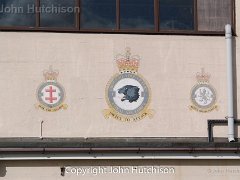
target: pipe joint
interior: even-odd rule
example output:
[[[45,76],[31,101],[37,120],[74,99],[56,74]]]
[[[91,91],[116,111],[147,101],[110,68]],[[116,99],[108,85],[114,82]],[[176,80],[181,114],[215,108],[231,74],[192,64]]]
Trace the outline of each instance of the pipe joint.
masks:
[[[230,24],[227,24],[225,27],[225,38],[228,39],[232,38],[232,29]]]

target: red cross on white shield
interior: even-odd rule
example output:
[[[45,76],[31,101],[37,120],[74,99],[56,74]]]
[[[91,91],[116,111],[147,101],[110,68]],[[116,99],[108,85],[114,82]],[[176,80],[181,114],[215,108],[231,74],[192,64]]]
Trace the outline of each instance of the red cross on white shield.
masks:
[[[60,95],[61,94],[60,89],[56,86],[52,85],[49,85],[45,86],[42,90],[42,100],[47,104],[56,104],[60,99],[61,98]]]

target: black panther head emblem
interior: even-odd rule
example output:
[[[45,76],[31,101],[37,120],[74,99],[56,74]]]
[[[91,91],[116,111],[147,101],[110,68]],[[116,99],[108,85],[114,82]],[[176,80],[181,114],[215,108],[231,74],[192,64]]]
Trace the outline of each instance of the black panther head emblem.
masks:
[[[137,86],[127,85],[123,87],[118,90],[119,95],[120,94],[124,94],[124,97],[120,100],[123,101],[127,100],[131,103],[135,101],[135,103],[138,99],[140,95],[139,94],[139,90],[140,90]]]

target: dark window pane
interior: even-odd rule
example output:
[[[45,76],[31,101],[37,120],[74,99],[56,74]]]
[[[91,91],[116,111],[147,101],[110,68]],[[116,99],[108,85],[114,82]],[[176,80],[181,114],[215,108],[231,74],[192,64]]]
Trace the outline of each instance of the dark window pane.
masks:
[[[81,21],[80,19],[81,24],[81,28],[86,29],[116,29],[116,0],[81,0]]]
[[[0,26],[21,26],[34,27],[35,25],[35,12],[34,14],[35,8],[35,0],[0,0]]]
[[[76,22],[75,24],[76,19],[75,15],[79,10],[75,5],[75,0],[40,0],[40,10],[39,8],[40,14],[40,26],[43,27],[61,27],[63,28],[76,27]]]
[[[120,3],[120,25],[121,29],[154,29],[154,0],[121,0]]]
[[[160,5],[160,29],[165,30],[193,30],[194,28],[194,0],[160,0],[159,7]]]
[[[232,10],[233,12],[232,5],[232,0],[201,0],[197,2],[198,16],[198,30],[201,31],[224,31],[225,25],[228,24],[232,24]]]

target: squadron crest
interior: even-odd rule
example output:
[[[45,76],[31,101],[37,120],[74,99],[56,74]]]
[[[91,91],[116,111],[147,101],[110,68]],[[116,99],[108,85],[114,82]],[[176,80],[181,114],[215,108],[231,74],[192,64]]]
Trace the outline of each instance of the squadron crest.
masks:
[[[205,113],[213,111],[213,110],[218,108],[218,106],[216,104],[217,97],[216,92],[212,85],[210,83],[209,85],[210,75],[206,73],[205,72],[203,68],[201,73],[197,73],[196,77],[197,81],[197,84],[192,88],[191,93],[191,100],[192,104],[190,107],[191,110],[195,110],[196,111]]]
[[[106,95],[106,100],[110,109],[104,110],[104,115],[107,120],[110,117],[124,122],[137,121],[143,119],[148,116],[149,118],[153,118],[153,110],[148,109],[151,99],[151,94],[149,86],[146,80],[138,73],[138,69],[140,64],[140,57],[136,55],[131,55],[130,48],[126,48],[126,53],[123,55],[120,54],[116,56],[115,60],[119,70],[119,73],[115,74],[110,80],[107,85],[105,93]]]
[[[39,108],[45,111],[52,112],[58,111],[58,110],[67,108],[67,104],[63,104],[65,97],[65,93],[64,89],[61,84],[57,82],[57,78],[59,74],[59,72],[55,70],[52,69],[52,66],[50,66],[49,70],[45,70],[43,73],[45,80],[38,88],[37,91],[37,99],[39,103],[37,106]]]

